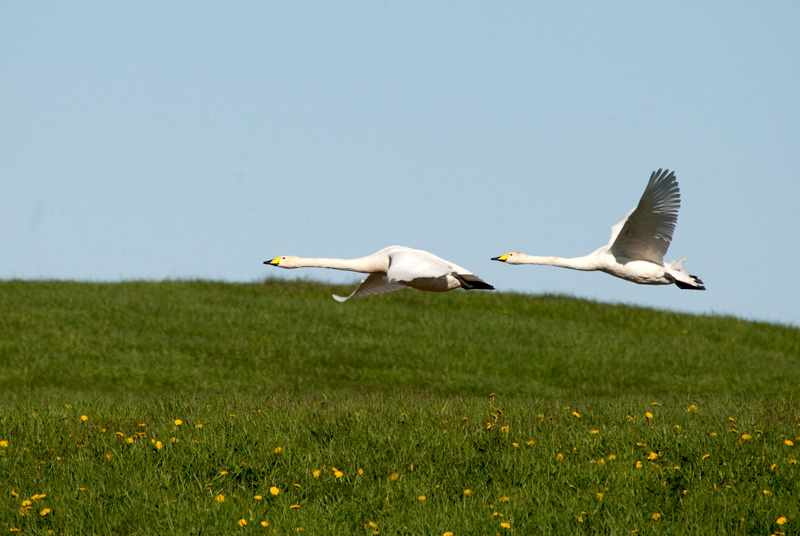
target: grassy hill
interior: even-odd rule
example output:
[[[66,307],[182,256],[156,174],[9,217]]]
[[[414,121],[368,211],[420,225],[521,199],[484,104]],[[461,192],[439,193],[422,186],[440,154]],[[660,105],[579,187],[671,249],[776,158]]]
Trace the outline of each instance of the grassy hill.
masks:
[[[312,534],[467,534],[667,533],[674,534],[797,532],[800,481],[794,444],[800,445],[800,330],[790,327],[597,303],[565,297],[485,292],[422,293],[410,290],[338,304],[329,295],[349,290],[315,283],[270,280],[249,285],[196,281],[98,283],[2,281],[0,289],[0,467],[10,478],[0,493],[0,531],[117,534],[209,533]]]

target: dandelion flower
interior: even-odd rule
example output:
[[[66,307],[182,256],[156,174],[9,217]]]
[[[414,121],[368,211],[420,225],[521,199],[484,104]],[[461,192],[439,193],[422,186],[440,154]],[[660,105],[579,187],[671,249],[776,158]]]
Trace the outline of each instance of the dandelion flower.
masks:
[[[648,460],[653,460],[657,458],[658,458],[659,455],[655,452],[650,452],[647,457]]]
[[[707,454],[702,454],[704,455],[700,458],[703,460],[708,459],[706,458],[710,457],[710,454],[706,453]]]
[[[499,502],[508,502],[509,500],[510,499],[506,496],[502,496],[501,498],[500,496]]]
[[[662,516],[664,514],[658,513],[653,513],[651,516],[652,519],[655,520],[659,520]]]
[[[564,459],[564,455],[562,453],[558,453],[556,456],[556,460],[558,461],[562,461]]]
[[[616,459],[616,455],[615,454],[611,454],[607,456],[608,460],[614,460]]]
[[[45,516],[52,512],[51,508],[44,508],[39,512],[40,514],[40,516]]]
[[[534,440],[528,440],[525,445],[532,446],[536,443],[535,442]]]
[[[80,419],[83,421],[86,421],[90,418],[86,415],[81,415]]]
[[[645,417],[648,419],[652,419],[653,418],[653,414],[649,411],[645,413]]]
[[[391,474],[389,478],[392,480],[398,480],[399,476],[397,472],[395,472]]]
[[[781,525],[785,524],[787,522],[787,518],[783,516],[781,516],[776,520],[776,524]]]
[[[519,448],[519,443],[515,442],[512,442],[512,447],[517,448]]]
[[[751,435],[749,434],[742,434],[741,437],[742,440],[747,440],[751,439]]]
[[[221,470],[219,474],[222,475],[227,475],[228,473],[228,471],[226,470]]]
[[[367,525],[373,528],[375,528],[377,527],[377,523],[374,521],[369,521]]]
[[[795,444],[792,441],[787,439],[787,440],[784,441],[784,444],[788,446],[792,446]]]
[[[0,440],[0,447],[5,448],[9,446],[9,441],[7,440]]]
[[[267,521],[263,520],[260,523],[260,524],[262,527],[266,527],[270,524]]]
[[[282,451],[282,447],[279,446],[274,449],[275,454],[276,453],[281,453]]]
[[[300,505],[298,504],[292,504],[291,506],[290,504],[290,509],[299,509],[300,507]]]
[[[363,475],[364,473],[364,472],[363,468],[358,468],[357,472],[359,475]]]
[[[599,430],[595,429],[593,431],[592,429],[590,433],[594,435],[599,434]]]
[[[276,496],[280,493],[280,492],[279,488],[275,486],[271,486],[269,490],[271,495]]]
[[[203,428],[203,424],[201,423],[197,423],[195,426],[196,428],[201,429]]]
[[[320,476],[320,472],[319,470],[315,470],[312,472],[312,476],[315,478],[318,478]]]
[[[505,425],[500,428],[501,432],[509,433],[509,426],[507,425]]]
[[[471,489],[465,489],[463,492],[464,495],[470,495],[472,493]]]
[[[243,526],[247,525],[247,523],[246,519],[243,518],[239,519],[238,522],[237,522],[239,526]]]
[[[576,418],[580,418],[581,417],[579,413],[577,411],[573,411],[572,413]]]
[[[263,499],[263,496],[259,495],[254,495],[254,499],[259,501]]]
[[[174,425],[179,426],[183,424],[183,421],[181,419],[177,419],[175,420],[174,421]]]
[[[600,492],[598,494],[597,492],[597,497],[598,501],[602,501],[604,496],[604,493]]]
[[[453,536],[453,532],[449,531],[447,531],[443,533],[443,536]]]
[[[762,494],[766,495],[770,495],[772,493],[769,490],[765,489],[761,491],[764,493]]]
[[[424,495],[419,495],[418,498],[419,501],[425,501],[427,497]]]
[[[31,500],[36,501],[47,497],[47,495],[45,494],[35,494],[31,496]]]
[[[506,522],[501,522],[500,525],[502,528],[509,529],[510,527],[510,523]]]
[[[225,502],[226,499],[224,495],[223,494],[219,494],[214,497],[214,498],[216,501],[220,503]]]
[[[636,469],[637,468],[641,468],[643,464],[640,460],[637,460],[635,464]]]
[[[334,477],[338,479],[339,478],[340,478],[345,474],[337,469],[335,472],[334,470]]]
[[[163,443],[160,441],[156,441],[155,446],[157,450],[161,450],[163,447]]]

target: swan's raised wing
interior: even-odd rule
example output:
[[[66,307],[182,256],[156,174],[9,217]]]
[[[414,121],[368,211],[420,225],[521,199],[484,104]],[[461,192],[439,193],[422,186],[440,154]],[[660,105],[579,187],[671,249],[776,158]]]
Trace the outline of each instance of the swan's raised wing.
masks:
[[[402,284],[390,282],[385,275],[377,273],[373,273],[361,281],[358,287],[348,297],[343,297],[333,294],[333,298],[339,302],[344,302],[353,297],[361,297],[391,292],[403,289],[408,287]]]
[[[391,249],[390,253],[390,262],[387,276],[390,281],[412,281],[419,278],[438,278],[459,270],[459,267],[426,251],[412,249],[398,246]]]
[[[676,224],[680,205],[680,195],[677,181],[673,172],[659,170],[651,174],[650,179],[637,207],[628,213],[622,220],[612,227],[611,239],[609,245],[612,254],[634,260],[644,260],[661,264],[670,244]]]

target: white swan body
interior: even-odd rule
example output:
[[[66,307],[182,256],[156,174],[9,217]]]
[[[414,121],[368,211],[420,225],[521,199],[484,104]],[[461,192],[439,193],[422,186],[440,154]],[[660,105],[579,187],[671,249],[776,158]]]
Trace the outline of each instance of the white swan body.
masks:
[[[583,257],[568,258],[529,255],[518,252],[512,252],[491,259],[511,264],[529,264],[548,265],[586,271],[599,270],[620,278],[640,284],[658,285],[675,284],[682,289],[706,290],[699,278],[689,273],[683,265],[685,258],[664,263],[663,258],[670,244],[677,220],[680,203],[680,195],[677,181],[673,172],[659,170],[651,174],[650,179],[638,205],[611,228],[611,237],[608,244]]]
[[[369,256],[353,259],[317,258],[304,258],[288,255],[277,257],[263,263],[284,268],[318,267],[365,273],[370,273],[348,297],[332,296],[341,303],[351,298],[391,292],[409,287],[425,291],[442,292],[458,288],[471,289],[486,289],[490,290],[494,288],[464,268],[443,259],[429,252],[400,246],[389,246]]]

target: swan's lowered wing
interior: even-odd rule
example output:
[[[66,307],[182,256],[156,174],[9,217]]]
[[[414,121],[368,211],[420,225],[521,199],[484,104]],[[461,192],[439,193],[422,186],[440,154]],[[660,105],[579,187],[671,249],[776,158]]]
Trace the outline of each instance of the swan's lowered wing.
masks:
[[[676,224],[680,205],[680,194],[677,181],[673,172],[659,170],[653,173],[637,207],[628,213],[622,220],[612,227],[611,239],[609,245],[612,254],[634,260],[643,260],[661,264],[670,244]]]
[[[403,289],[408,287],[402,284],[390,282],[384,274],[373,273],[361,281],[358,287],[348,297],[343,297],[333,294],[333,298],[339,302],[344,302],[353,297],[360,297],[391,292]]]

